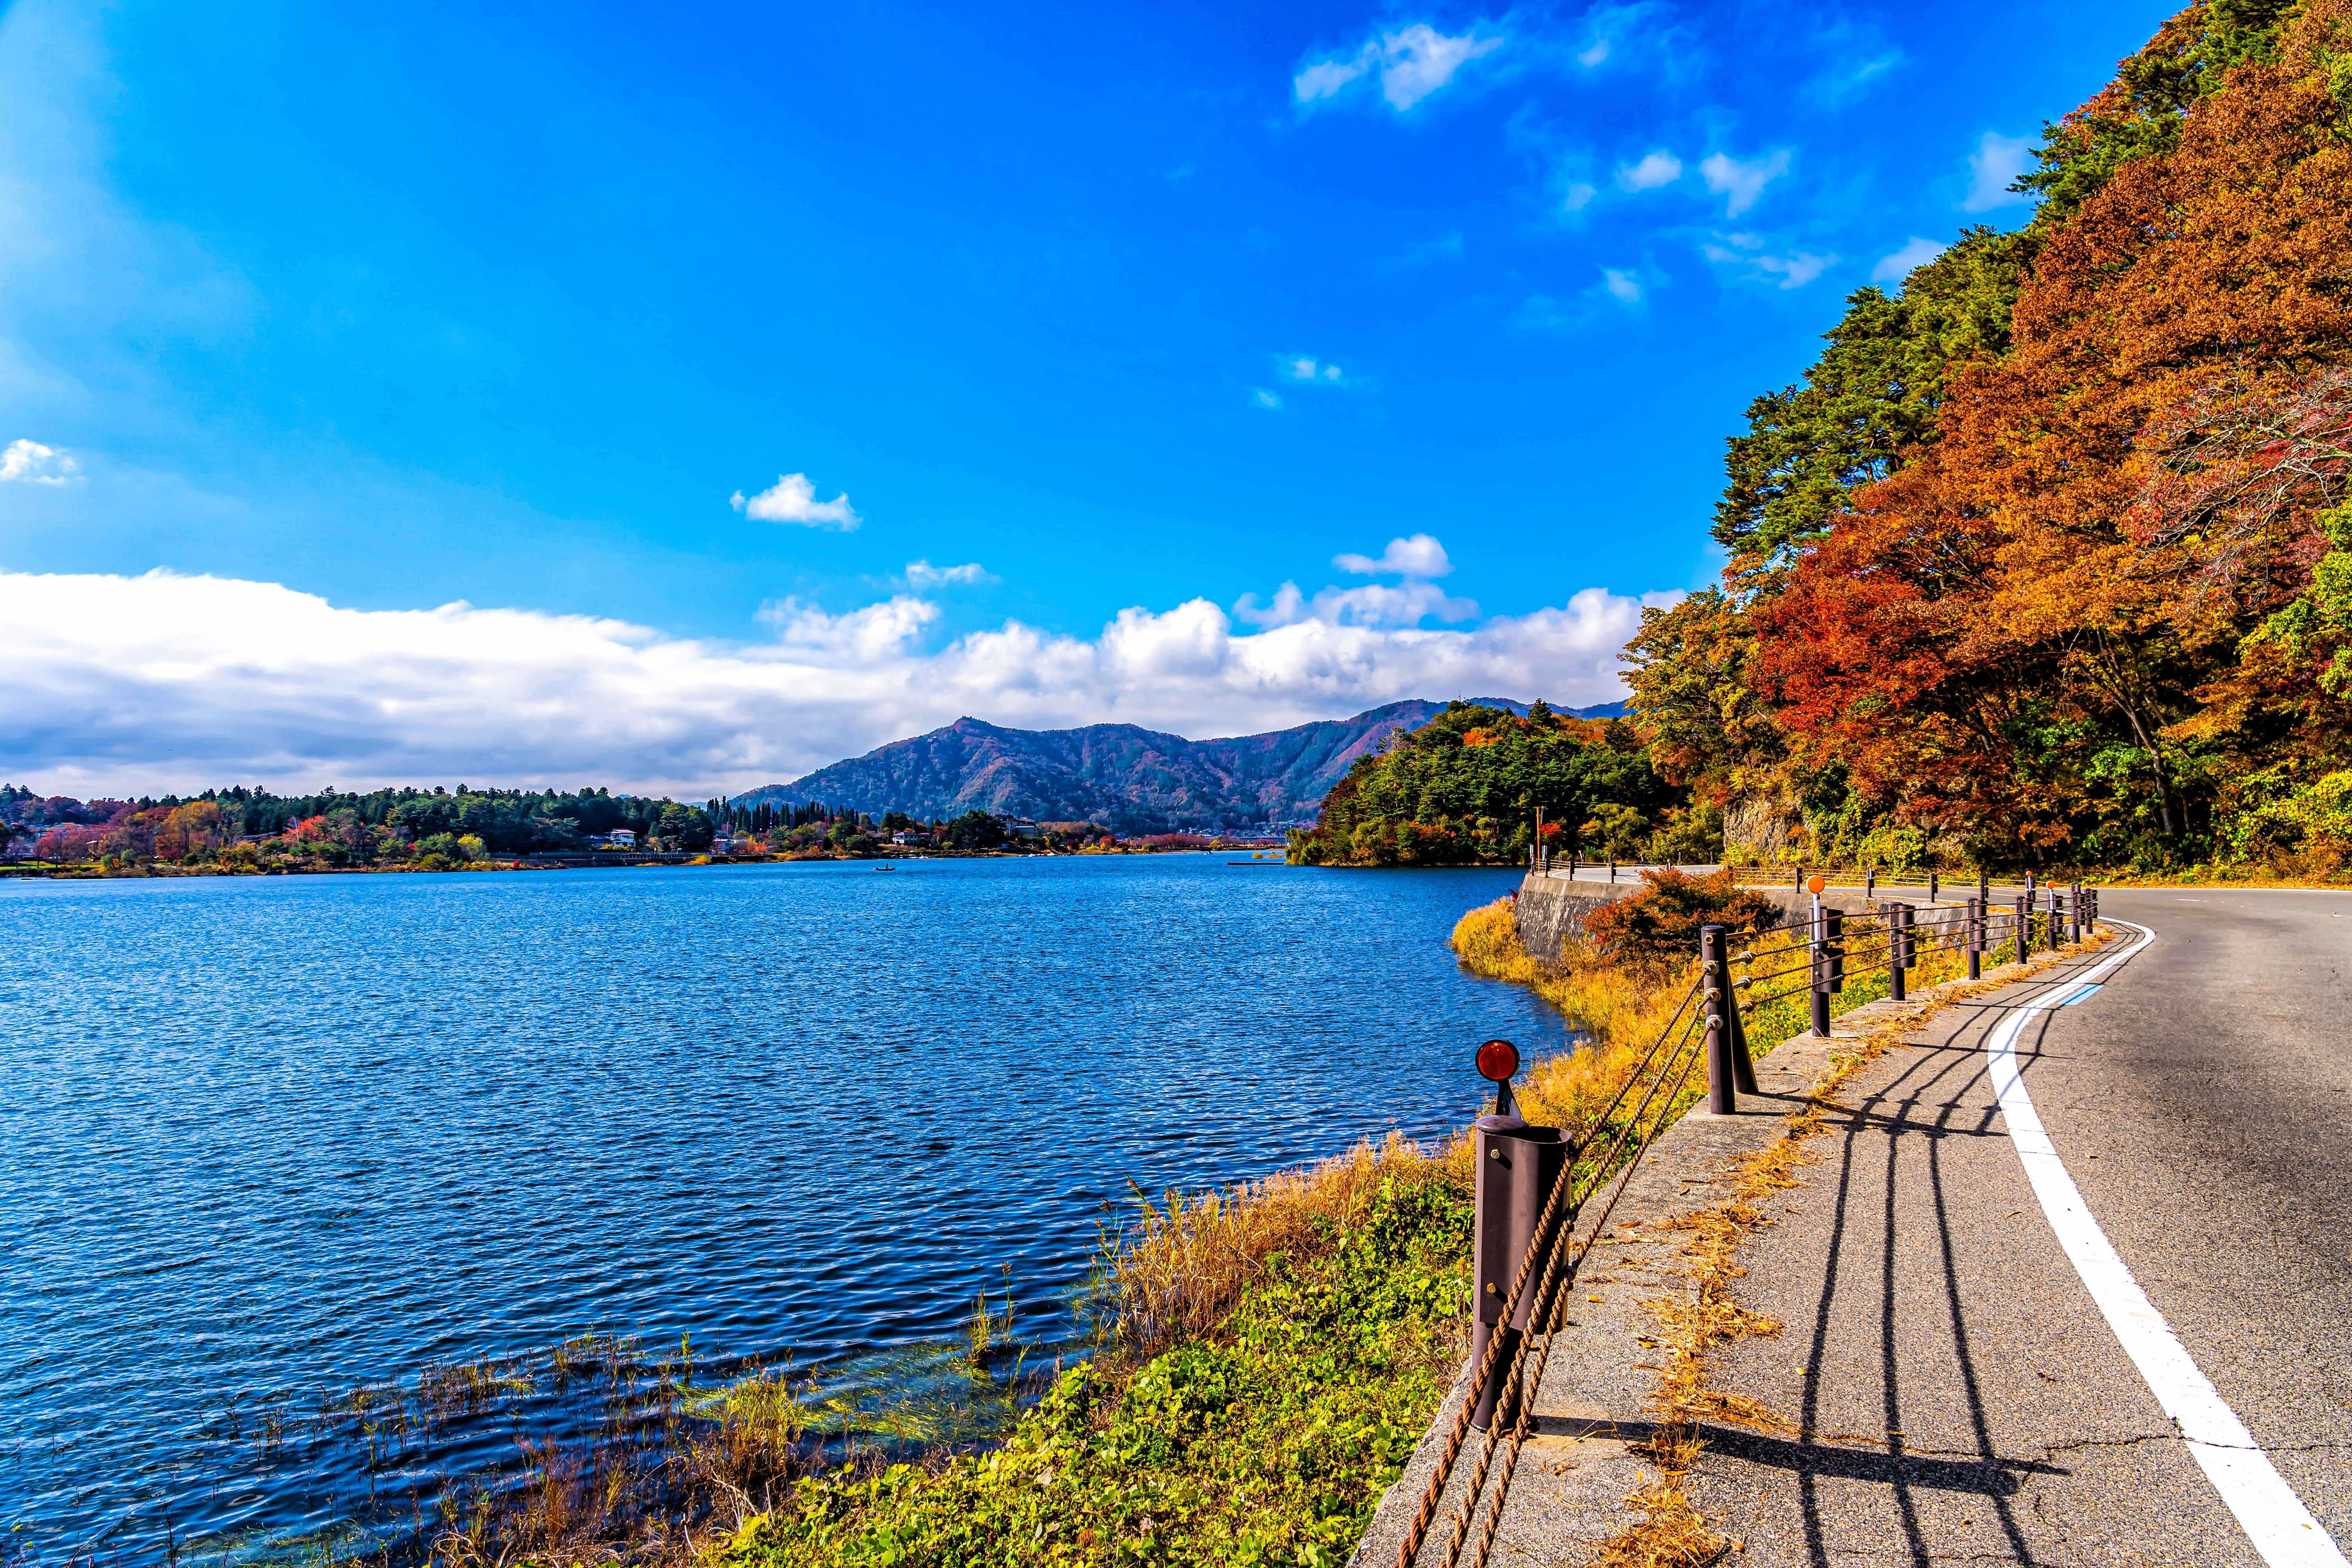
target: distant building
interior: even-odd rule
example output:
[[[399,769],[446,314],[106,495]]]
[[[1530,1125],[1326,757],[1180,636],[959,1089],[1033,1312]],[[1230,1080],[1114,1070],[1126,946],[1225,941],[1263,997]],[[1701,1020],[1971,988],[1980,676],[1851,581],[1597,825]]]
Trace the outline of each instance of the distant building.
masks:
[[[605,834],[589,835],[583,837],[583,842],[590,847],[635,848],[636,844],[636,836],[634,830],[621,828]]]

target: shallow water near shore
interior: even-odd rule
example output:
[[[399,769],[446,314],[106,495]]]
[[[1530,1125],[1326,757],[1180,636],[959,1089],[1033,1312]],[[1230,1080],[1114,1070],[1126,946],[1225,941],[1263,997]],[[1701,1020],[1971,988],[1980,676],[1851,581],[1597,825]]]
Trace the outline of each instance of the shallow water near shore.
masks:
[[[986,1290],[1043,1358],[1065,1343],[1100,1227],[1131,1212],[1131,1190],[1200,1189],[1320,1158],[1370,1135],[1440,1136],[1476,1113],[1471,1048],[1499,1034],[1531,1056],[1567,1047],[1565,1021],[1528,993],[1463,973],[1443,944],[1458,915],[1517,885],[1516,871],[1355,872],[1229,864],[1216,855],[625,869],[541,874],[41,882],[0,885],[0,1560],[256,1561],[362,1550],[395,1530],[436,1477],[513,1458],[515,1432],[552,1433],[562,1414],[542,1404],[373,1466],[349,1445],[290,1440],[273,1417],[365,1384],[410,1386],[434,1364],[538,1353],[591,1330],[721,1368],[750,1356],[847,1384],[914,1376]]]

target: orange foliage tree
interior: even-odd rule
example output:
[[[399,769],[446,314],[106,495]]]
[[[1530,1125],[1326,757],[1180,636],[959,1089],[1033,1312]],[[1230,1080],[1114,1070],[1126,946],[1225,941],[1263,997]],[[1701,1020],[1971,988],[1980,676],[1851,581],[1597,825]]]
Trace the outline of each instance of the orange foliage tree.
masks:
[[[2328,550],[2320,518],[2345,497],[2347,363],[2352,363],[2352,0],[2315,0],[2266,33],[2199,5],[2177,16],[2107,90],[2050,132],[2040,183],[2052,195],[2015,299],[2007,348],[1947,368],[1933,432],[1799,550],[1790,569],[1742,608],[1758,638],[1757,676],[1799,765],[1836,767],[1899,817],[2011,858],[2087,858],[2196,831],[2234,774],[2294,755],[2317,770],[2344,763],[2344,705],[2320,699],[2333,647],[2284,651],[2258,633],[2313,586],[2313,566]]]

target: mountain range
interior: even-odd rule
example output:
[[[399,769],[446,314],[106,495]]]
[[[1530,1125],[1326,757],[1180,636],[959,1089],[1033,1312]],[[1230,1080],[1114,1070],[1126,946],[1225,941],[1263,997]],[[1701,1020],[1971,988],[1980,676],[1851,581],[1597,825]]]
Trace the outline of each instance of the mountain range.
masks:
[[[1359,757],[1377,750],[1391,732],[1419,728],[1446,704],[1409,699],[1356,715],[1256,735],[1197,741],[1124,724],[1100,724],[1068,730],[1030,731],[1002,727],[967,717],[929,733],[887,744],[864,756],[832,764],[791,783],[763,785],[732,798],[738,805],[792,805],[814,800],[878,815],[894,811],[926,819],[949,818],[974,810],[1044,821],[1095,821],[1123,835],[1223,829],[1312,818],[1325,794]],[[1563,711],[1579,718],[1613,718],[1626,710],[1622,702]],[[1504,698],[1472,700],[1524,714],[1529,705]]]

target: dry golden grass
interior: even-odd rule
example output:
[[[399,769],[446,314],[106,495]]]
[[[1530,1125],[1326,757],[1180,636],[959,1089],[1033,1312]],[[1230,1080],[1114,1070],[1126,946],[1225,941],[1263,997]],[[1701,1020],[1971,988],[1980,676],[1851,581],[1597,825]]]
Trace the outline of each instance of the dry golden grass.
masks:
[[[1468,911],[1455,926],[1451,944],[1463,963],[1477,974],[1528,986],[1593,1036],[1593,1044],[1578,1051],[1536,1061],[1516,1092],[1523,1115],[1533,1124],[1559,1126],[1580,1140],[1592,1131],[1601,1112],[1630,1081],[1651,1046],[1675,1019],[1696,973],[1696,963],[1664,973],[1612,968],[1571,942],[1559,964],[1542,963],[1525,951],[1518,935],[1512,901],[1507,899]],[[1633,1099],[1649,1086],[1636,1082]]]
[[[1130,1353],[1146,1359],[1175,1344],[1213,1334],[1275,1255],[1304,1256],[1317,1253],[1368,1215],[1382,1183],[1444,1181],[1466,1187],[1470,1162],[1450,1151],[1433,1154],[1394,1133],[1382,1143],[1365,1142],[1324,1163],[1193,1197],[1172,1192],[1158,1204],[1145,1197],[1139,1219],[1105,1247],[1107,1281],[1119,1339]]]

